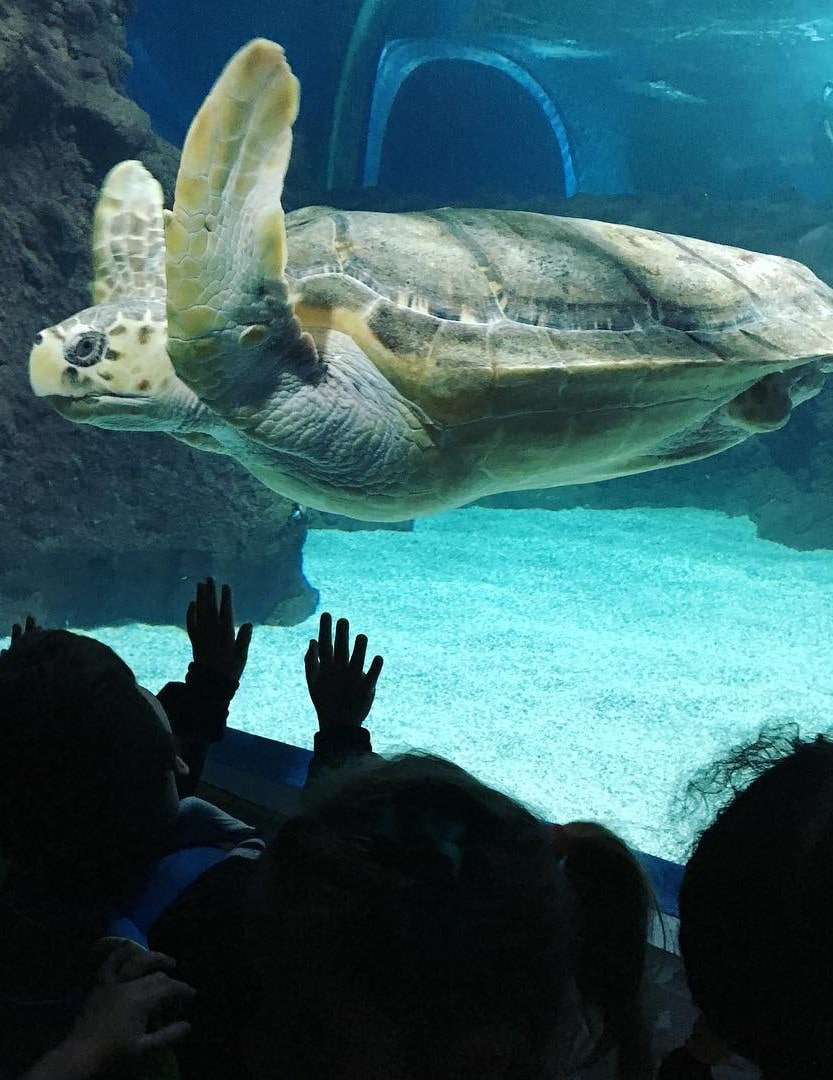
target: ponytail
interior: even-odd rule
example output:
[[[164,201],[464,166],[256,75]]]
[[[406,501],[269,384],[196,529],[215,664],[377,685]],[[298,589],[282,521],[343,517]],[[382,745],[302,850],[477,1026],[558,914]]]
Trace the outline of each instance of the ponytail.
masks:
[[[617,1080],[645,1080],[652,1075],[650,1032],[644,1009],[643,994],[649,922],[654,900],[646,875],[626,844],[607,828],[592,822],[572,822],[548,827],[553,852],[564,861],[564,871],[576,897],[581,927],[576,983],[583,1000],[599,1009],[604,1026],[607,1046],[616,1046],[618,1059]]]

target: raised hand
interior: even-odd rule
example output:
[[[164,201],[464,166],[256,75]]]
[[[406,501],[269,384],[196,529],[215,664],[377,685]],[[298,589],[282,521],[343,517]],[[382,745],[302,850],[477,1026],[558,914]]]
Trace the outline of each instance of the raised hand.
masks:
[[[11,629],[10,639],[11,639],[9,648],[13,647],[25,634],[41,629],[32,615],[27,615],[23,624],[18,623],[14,623]],[[8,648],[0,651],[0,656],[7,652]]]
[[[186,623],[195,662],[236,683],[240,678],[245,667],[253,628],[251,623],[242,624],[235,636],[231,589],[227,584],[222,585],[219,606],[214,581],[211,577],[197,584],[196,598],[187,608]]]
[[[349,623],[347,619],[337,620],[334,641],[332,634],[332,616],[325,612],[320,618],[318,639],[311,639],[305,657],[306,680],[310,696],[317,713],[320,729],[349,726],[360,727],[368,715],[374,699],[376,684],[383,665],[383,657],[375,655],[366,673],[364,669],[368,641],[366,635],[358,634],[351,655],[349,645]]]
[[[11,644],[14,645],[24,634],[41,629],[32,615],[26,615],[24,625],[17,623],[13,624],[11,632]]]

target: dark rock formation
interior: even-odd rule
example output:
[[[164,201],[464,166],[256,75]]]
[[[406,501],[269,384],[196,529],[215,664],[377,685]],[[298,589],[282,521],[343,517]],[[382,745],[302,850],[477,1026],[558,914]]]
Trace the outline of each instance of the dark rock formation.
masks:
[[[164,435],[103,432],[66,423],[31,395],[25,370],[35,332],[89,303],[89,241],[92,211],[101,179],[110,166],[125,158],[140,157],[170,192],[179,153],[152,133],[146,115],[118,89],[129,60],[124,48],[123,21],[128,4],[119,0],[0,0],[0,446],[3,455],[0,494],[0,629],[29,610],[48,624],[84,626],[121,621],[181,622],[196,579],[208,573],[234,584],[239,618],[293,624],[314,610],[316,595],[302,576],[301,555],[306,526],[287,501],[270,493],[231,462],[185,448]]]

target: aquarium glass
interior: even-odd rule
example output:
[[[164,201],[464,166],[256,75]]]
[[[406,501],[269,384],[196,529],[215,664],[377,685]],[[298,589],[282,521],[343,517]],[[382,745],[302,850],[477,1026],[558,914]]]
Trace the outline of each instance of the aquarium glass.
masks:
[[[796,723],[805,734],[828,729],[833,701],[833,396],[822,384],[833,363],[833,28],[830,4],[819,0],[599,0],[419,0],[324,0],[320,3],[136,0],[123,32],[130,65],[114,62],[112,80],[126,111],[79,96],[54,122],[87,161],[84,184],[21,223],[19,246],[48,244],[66,282],[88,277],[93,217],[62,224],[61,199],[85,198],[86,215],[109,167],[128,157],[160,170],[168,206],[179,151],[195,113],[234,52],[258,36],[281,43],[302,90],[283,202],[289,228],[290,301],[248,323],[298,317],[315,329],[318,354],[334,328],[353,342],[327,362],[352,389],[312,407],[318,384],[310,375],[297,404],[260,426],[245,452],[210,424],[240,431],[278,383],[256,336],[198,360],[222,366],[227,383],[195,380],[213,420],[177,431],[178,449],[157,414],[140,429],[72,424],[49,407],[99,370],[80,353],[72,388],[36,399],[28,387],[25,354],[2,357],[14,405],[6,421],[7,475],[21,491],[6,510],[7,552],[21,552],[1,572],[2,609],[10,619],[31,610],[95,634],[115,647],[150,688],[184,676],[190,657],[183,612],[197,580],[210,572],[232,584],[240,617],[256,621],[249,662],[229,715],[235,728],[309,747],[316,727],[304,681],[303,655],[323,610],[346,618],[386,660],[368,726],[379,752],[416,747],[448,756],[553,820],[600,819],[643,851],[682,860],[697,824],[674,813],[674,800],[694,770],[773,723]],[[375,522],[369,490],[383,489],[397,464],[402,414],[434,454],[433,472],[392,521]],[[33,269],[23,293],[2,293],[6,311],[34,334],[85,305],[56,311]],[[611,234],[606,227],[525,225],[540,218],[488,217],[487,210],[631,225],[650,233]],[[37,87],[17,100],[24,151],[41,120]],[[225,281],[194,302],[220,308],[229,288],[252,300],[257,283],[234,284],[231,253]],[[475,295],[464,270],[443,271],[446,250],[459,242],[484,289]],[[798,261],[758,265],[735,252],[711,256],[696,240]],[[304,207],[327,207],[316,243],[306,241]],[[402,215],[432,212],[432,243]],[[365,458],[384,442],[390,465],[362,471]],[[528,370],[525,341],[554,329]],[[322,276],[303,304],[296,281],[303,271]],[[84,86],[84,57],[67,57],[66,70]],[[358,212],[390,214],[380,226],[356,225]],[[275,479],[275,457],[295,477],[285,491]],[[653,231],[691,238],[659,249]],[[186,384],[191,345],[173,357]],[[553,486],[543,486],[545,449],[551,443]],[[746,383],[731,374],[743,363],[760,366]],[[374,288],[388,296],[370,315]],[[526,338],[500,329],[514,319]],[[44,176],[64,167],[48,158]]]

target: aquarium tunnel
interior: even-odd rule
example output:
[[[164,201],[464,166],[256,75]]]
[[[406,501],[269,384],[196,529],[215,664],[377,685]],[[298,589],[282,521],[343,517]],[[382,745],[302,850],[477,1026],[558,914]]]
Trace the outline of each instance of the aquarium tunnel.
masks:
[[[680,811],[687,785],[766,730],[833,736],[833,23],[829,0],[593,0],[323,0],[214,1],[30,0],[0,3],[0,108],[0,448],[0,617],[7,629],[26,616],[101,639],[154,691],[184,677],[194,656],[185,614],[205,576],[233,586],[235,620],[255,627],[224,737],[209,752],[203,777],[218,806],[255,808],[271,821],[297,809],[317,728],[303,661],[323,610],[345,618],[385,660],[366,730],[381,755],[412,748],[446,756],[549,822],[601,821],[622,838],[651,878],[660,912],[650,934],[664,1050],[685,1042],[693,1012],[675,939],[682,868],[721,799]],[[206,111],[209,138],[185,141],[191,122],[219,78],[225,105]],[[254,37],[270,43],[244,55],[271,79],[260,85],[226,63]],[[280,89],[271,129],[259,107],[265,85]],[[725,1074],[740,1080],[756,1075],[739,1062]]]
[[[462,44],[410,41],[389,43],[380,58],[371,107],[363,179],[364,187],[377,187],[384,176],[384,187],[400,191],[404,183],[442,198],[474,196],[479,188],[506,192],[519,198],[531,198],[538,194],[571,197],[577,190],[574,158],[564,123],[550,96],[528,70],[496,50]],[[524,149],[506,144],[506,128],[524,132]],[[450,151],[444,161],[441,149],[447,145]],[[460,192],[461,180],[469,190]]]

